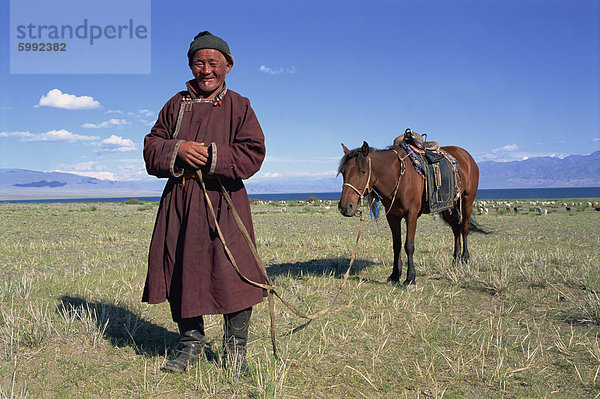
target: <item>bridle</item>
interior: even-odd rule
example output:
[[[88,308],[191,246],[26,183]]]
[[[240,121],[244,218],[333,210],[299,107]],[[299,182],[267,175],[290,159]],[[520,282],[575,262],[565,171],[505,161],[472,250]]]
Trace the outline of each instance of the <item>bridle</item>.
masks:
[[[372,172],[371,157],[367,154],[368,168],[368,176],[366,184],[362,190],[357,189],[356,187],[349,183],[344,183],[342,187],[346,186],[350,188],[359,196],[358,206],[362,206],[365,194],[369,195],[371,191],[375,192],[379,197],[383,197],[372,187],[369,187],[371,182]],[[403,158],[395,149],[391,149],[393,150],[401,164],[400,174],[397,180],[393,193],[392,199],[390,204],[383,215],[375,220],[378,220],[387,215],[391,210],[396,198],[397,193],[400,183],[401,179],[405,172],[406,168],[404,160],[408,157],[407,153]],[[362,211],[359,211],[359,216],[363,217],[362,216]]]
[[[225,251],[233,267],[241,279],[247,283],[267,291],[270,317],[271,321],[270,326],[270,332],[273,351],[274,356],[277,357],[277,348],[276,344],[274,296],[280,299],[283,304],[291,311],[298,316],[308,320],[307,324],[329,312],[337,301],[341,292],[347,282],[353,264],[356,258],[358,244],[362,231],[362,217],[352,255],[347,269],[337,292],[331,301],[326,307],[315,313],[311,314],[307,314],[301,311],[281,296],[268,274],[254,242],[237,211],[227,190],[218,176],[217,177],[221,190],[221,193],[226,202],[237,225],[253,256],[266,283],[257,282],[247,277],[241,272],[233,255],[227,244],[219,224],[217,216],[211,200],[207,192],[202,172],[199,168],[196,172],[196,177],[202,189],[209,210],[214,220],[217,233]]]
[[[371,159],[368,155],[366,158],[368,162],[368,177],[365,186],[362,191],[359,191],[356,187],[349,183],[344,183],[343,186],[347,186],[349,187],[359,195],[359,203],[362,203],[365,193],[368,194],[373,189],[369,187],[371,179],[372,172]]]

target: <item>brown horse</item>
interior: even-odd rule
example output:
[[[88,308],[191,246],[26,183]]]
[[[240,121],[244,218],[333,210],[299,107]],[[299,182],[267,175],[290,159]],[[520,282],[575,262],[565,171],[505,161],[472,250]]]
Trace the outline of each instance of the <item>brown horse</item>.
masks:
[[[417,171],[402,147],[394,147],[384,150],[374,150],[364,141],[363,147],[349,151],[342,143],[345,154],[340,163],[338,172],[342,174],[344,182],[340,201],[338,207],[342,215],[350,217],[355,215],[362,204],[362,197],[374,191],[381,199],[386,211],[385,215],[393,235],[394,260],[392,273],[387,281],[398,283],[401,275],[401,220],[406,219],[407,230],[404,247],[407,257],[407,277],[403,285],[415,284],[415,273],[413,261],[414,243],[418,217],[424,213],[430,213],[424,197],[425,181]],[[469,232],[472,204],[477,194],[479,174],[477,165],[469,153],[460,147],[448,146],[441,148],[453,156],[459,162],[459,177],[457,181],[460,187],[460,203],[455,208],[442,212],[443,218],[451,225],[454,235],[454,261],[461,259],[461,234],[462,236],[462,260],[466,261],[470,258],[467,246],[467,236]]]

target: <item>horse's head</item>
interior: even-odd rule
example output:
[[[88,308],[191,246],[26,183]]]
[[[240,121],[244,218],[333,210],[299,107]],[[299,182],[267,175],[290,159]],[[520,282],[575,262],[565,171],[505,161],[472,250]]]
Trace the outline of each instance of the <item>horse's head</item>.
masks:
[[[372,186],[371,167],[369,153],[370,149],[368,143],[364,142],[361,148],[350,150],[342,144],[343,149],[345,154],[340,163],[338,170],[338,174],[342,174],[344,183],[343,182],[342,192],[338,207],[342,215],[349,217],[354,216],[360,207],[363,196],[371,190]]]

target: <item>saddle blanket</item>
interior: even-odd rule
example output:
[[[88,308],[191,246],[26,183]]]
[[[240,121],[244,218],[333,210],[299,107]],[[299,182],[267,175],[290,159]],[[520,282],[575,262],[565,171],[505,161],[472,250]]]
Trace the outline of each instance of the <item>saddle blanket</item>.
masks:
[[[456,194],[458,192],[456,175],[459,169],[459,165],[455,158],[445,151],[441,149],[435,151],[427,150],[421,150],[404,142],[399,145],[406,151],[414,165],[418,173],[422,175],[425,180],[425,200],[427,201],[430,213],[435,213],[455,207],[455,202],[458,197]]]

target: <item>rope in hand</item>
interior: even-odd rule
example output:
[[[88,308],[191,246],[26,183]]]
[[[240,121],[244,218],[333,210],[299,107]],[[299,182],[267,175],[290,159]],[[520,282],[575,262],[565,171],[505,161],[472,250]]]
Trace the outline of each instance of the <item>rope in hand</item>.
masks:
[[[355,244],[350,262],[338,291],[330,304],[321,310],[311,315],[307,315],[288,302],[278,293],[277,288],[273,283],[269,276],[259,255],[255,245],[234,206],[230,196],[219,177],[218,179],[222,193],[233,216],[246,242],[252,253],[267,284],[263,284],[252,280],[243,275],[238,266],[225,240],[217,219],[214,209],[206,188],[201,170],[196,170],[196,176],[200,184],[210,212],[215,222],[216,229],[225,251],[239,277],[245,282],[268,291],[268,299],[270,315],[270,332],[273,351],[274,356],[277,357],[277,352],[275,331],[276,329],[274,303],[273,295],[275,296],[295,314],[299,317],[311,321],[329,312],[338,299],[340,293],[347,281],[350,271],[355,259],[359,240],[361,235],[364,218],[361,212],[360,225]]]

